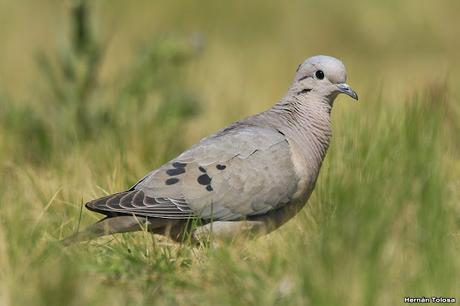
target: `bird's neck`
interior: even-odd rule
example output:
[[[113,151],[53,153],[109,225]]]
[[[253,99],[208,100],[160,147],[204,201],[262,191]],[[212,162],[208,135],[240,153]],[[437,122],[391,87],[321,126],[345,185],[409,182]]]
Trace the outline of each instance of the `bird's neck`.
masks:
[[[295,142],[300,149],[306,163],[313,167],[312,171],[319,171],[323,160],[327,152],[332,134],[330,114],[333,105],[323,98],[308,95],[291,95],[287,96],[278,102],[273,108],[268,111],[270,117],[279,118],[279,120],[274,120],[277,129],[287,136],[288,141]]]

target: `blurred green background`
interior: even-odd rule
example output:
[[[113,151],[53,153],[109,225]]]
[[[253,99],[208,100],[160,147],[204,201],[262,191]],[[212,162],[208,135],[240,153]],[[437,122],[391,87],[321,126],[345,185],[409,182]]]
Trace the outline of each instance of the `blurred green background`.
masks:
[[[259,1],[121,1],[117,0],[69,1],[0,1],[0,305],[401,305],[405,296],[448,296],[460,299],[460,138],[460,87],[460,25],[458,1]],[[233,121],[270,107],[286,92],[297,66],[308,56],[326,54],[340,58],[348,69],[348,83],[360,94],[359,102],[340,96],[333,110],[334,138],[315,191],[306,208],[292,221],[268,236],[255,240],[238,240],[217,248],[176,244],[145,233],[118,235],[64,249],[57,241],[100,217],[81,208],[85,200],[128,188],[147,172],[165,162],[203,137]]]

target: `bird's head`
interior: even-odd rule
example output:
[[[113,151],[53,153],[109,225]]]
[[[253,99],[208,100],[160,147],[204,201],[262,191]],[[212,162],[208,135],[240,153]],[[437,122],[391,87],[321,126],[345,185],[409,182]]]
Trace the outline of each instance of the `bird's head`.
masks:
[[[345,67],[341,61],[333,57],[321,55],[308,58],[298,67],[294,81],[294,82],[291,88],[295,95],[304,96],[309,96],[324,97],[331,105],[338,94],[343,93],[351,97],[356,100],[358,100],[358,94],[346,83],[347,75]]]

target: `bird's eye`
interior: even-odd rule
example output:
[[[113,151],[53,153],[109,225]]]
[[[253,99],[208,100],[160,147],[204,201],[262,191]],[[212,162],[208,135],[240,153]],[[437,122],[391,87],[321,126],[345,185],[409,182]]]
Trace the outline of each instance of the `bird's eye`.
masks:
[[[322,80],[324,77],[324,72],[321,70],[317,70],[315,73],[316,78]]]

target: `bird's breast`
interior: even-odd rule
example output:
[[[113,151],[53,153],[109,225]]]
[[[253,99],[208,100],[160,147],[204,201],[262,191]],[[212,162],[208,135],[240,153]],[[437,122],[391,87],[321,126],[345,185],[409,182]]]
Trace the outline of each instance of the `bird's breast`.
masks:
[[[292,198],[293,201],[303,201],[304,205],[314,188],[317,177],[318,177],[320,164],[318,166],[318,161],[314,160],[315,159],[307,156],[313,156],[311,155],[305,154],[305,148],[301,149],[299,145],[294,142],[290,143],[291,147],[291,159],[293,163],[295,172],[298,178],[298,183],[297,189]]]

